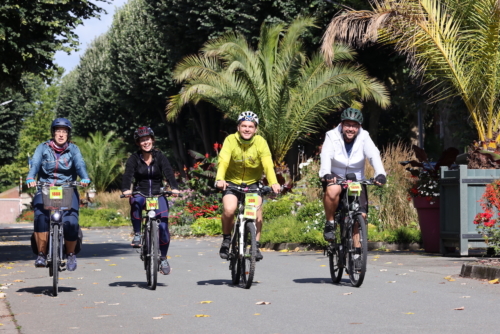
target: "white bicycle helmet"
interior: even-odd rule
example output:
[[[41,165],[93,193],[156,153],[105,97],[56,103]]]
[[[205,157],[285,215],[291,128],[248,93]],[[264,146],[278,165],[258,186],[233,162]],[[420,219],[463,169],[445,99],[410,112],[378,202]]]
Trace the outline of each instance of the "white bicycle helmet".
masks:
[[[240,123],[243,121],[249,121],[254,122],[257,126],[259,123],[259,119],[257,115],[254,112],[250,111],[245,111],[241,113],[238,118],[238,123]]]

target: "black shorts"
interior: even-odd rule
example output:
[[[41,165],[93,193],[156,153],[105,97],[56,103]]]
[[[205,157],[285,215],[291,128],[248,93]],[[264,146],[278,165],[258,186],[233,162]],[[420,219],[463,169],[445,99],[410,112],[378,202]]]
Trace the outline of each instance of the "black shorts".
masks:
[[[360,208],[359,211],[363,213],[368,213],[368,203],[367,186],[364,184],[362,184],[362,189],[361,193],[359,197]],[[342,209],[342,198],[344,197],[347,190],[343,188],[341,192],[340,197],[339,205],[338,209]],[[323,181],[322,182],[323,191],[326,192],[327,184],[327,182]]]
[[[240,192],[229,189],[225,189],[227,190],[223,191],[223,197],[229,194],[231,194],[237,197],[239,201],[241,199],[242,193]],[[256,193],[260,196],[262,197],[261,192],[261,187],[259,183],[253,183],[255,184],[247,185],[247,186],[249,189],[254,190],[258,190]],[[240,186],[240,185],[230,182],[226,181],[228,185],[235,186]]]

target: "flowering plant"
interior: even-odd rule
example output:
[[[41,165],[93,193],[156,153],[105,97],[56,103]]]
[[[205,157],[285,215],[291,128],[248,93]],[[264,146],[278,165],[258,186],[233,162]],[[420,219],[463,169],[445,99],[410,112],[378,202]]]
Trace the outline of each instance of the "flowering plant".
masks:
[[[495,181],[487,185],[485,191],[480,200],[482,208],[484,212],[478,213],[473,221],[477,230],[483,237],[487,246],[493,248],[496,255],[500,252],[500,180],[495,180]]]
[[[408,191],[410,199],[414,197],[426,197],[433,205],[440,195],[439,190],[439,173],[441,165],[450,167],[454,162],[459,152],[456,148],[450,147],[443,152],[438,162],[430,162],[425,151],[416,145],[412,145],[413,150],[418,161],[413,160],[400,162],[402,166],[411,165],[406,170],[410,172],[413,179],[415,179]]]

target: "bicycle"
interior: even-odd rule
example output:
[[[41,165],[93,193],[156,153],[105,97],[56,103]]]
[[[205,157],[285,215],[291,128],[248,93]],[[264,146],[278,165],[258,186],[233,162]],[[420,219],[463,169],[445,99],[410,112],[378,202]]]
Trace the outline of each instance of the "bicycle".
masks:
[[[342,277],[344,268],[349,275],[351,283],[354,287],[359,287],[363,282],[366,273],[367,257],[367,227],[366,222],[359,210],[360,206],[359,201],[359,196],[362,190],[362,184],[367,185],[374,185],[373,179],[357,181],[355,177],[351,180],[348,174],[348,179],[342,179],[330,185],[341,185],[347,190],[342,192],[338,210],[335,214],[335,220],[340,229],[340,233],[335,233],[335,240],[329,243],[325,250],[329,258],[329,262],[330,272],[333,283],[339,283]],[[355,248],[354,231],[357,226],[359,233],[359,238],[360,248]]]
[[[47,266],[49,269],[49,277],[53,277],[53,296],[58,296],[58,290],[59,272],[65,270],[66,265],[64,247],[64,232],[62,219],[63,215],[62,211],[66,211],[71,209],[72,202],[74,194],[74,190],[76,186],[80,186],[80,183],[75,181],[59,185],[53,185],[49,183],[37,181],[36,185],[41,188],[42,194],[42,198],[44,209],[50,211],[50,218],[49,237],[47,257]]]
[[[144,263],[144,269],[146,270],[147,284],[151,290],[155,290],[157,286],[157,277],[159,269],[160,259],[159,236],[159,229],[160,219],[155,218],[156,216],[156,210],[159,209],[159,203],[158,198],[161,196],[170,196],[174,193],[170,191],[165,191],[163,189],[159,195],[153,195],[149,196],[137,191],[131,193],[132,196],[138,194],[146,198],[146,201],[144,210],[148,213],[142,217],[144,219],[141,228],[141,239],[140,258]],[[128,196],[120,194],[120,198],[124,198]],[[178,196],[182,196],[179,193]]]
[[[231,271],[232,283],[235,285],[241,284],[245,289],[249,289],[252,285],[255,272],[257,247],[256,240],[256,226],[255,221],[257,217],[257,211],[261,207],[257,205],[259,191],[263,197],[270,192],[271,188],[266,186],[259,189],[249,189],[244,183],[240,186],[236,186],[228,185],[226,189],[230,189],[241,194],[238,198],[238,208],[235,214],[236,220],[233,229],[228,257],[229,263],[229,270]]]

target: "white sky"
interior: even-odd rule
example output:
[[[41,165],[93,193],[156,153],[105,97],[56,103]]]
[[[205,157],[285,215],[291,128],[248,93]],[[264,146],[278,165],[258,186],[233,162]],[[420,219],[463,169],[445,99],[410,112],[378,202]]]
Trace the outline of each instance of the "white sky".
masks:
[[[111,26],[114,13],[116,8],[122,7],[128,0],[110,0],[112,4],[107,4],[103,2],[92,2],[107,11],[107,14],[102,14],[100,19],[93,18],[88,20],[84,20],[83,25],[78,26],[75,30],[75,32],[79,37],[78,39],[80,43],[79,47],[80,51],[72,52],[69,56],[67,53],[60,51],[56,52],[55,57],[55,62],[61,67],[65,68],[64,74],[67,74],[77,66],[80,60],[80,56],[84,53],[86,48],[94,39],[107,31]]]

